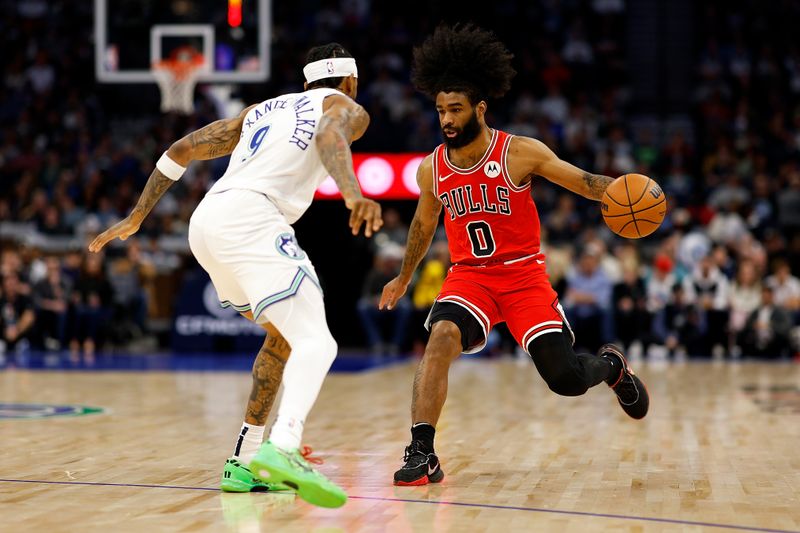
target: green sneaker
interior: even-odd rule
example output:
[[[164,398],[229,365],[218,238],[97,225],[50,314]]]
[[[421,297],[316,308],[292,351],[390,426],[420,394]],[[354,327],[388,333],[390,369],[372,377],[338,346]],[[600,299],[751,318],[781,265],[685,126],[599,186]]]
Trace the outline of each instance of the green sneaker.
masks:
[[[343,490],[320,473],[311,467],[308,461],[298,450],[288,451],[279,448],[268,441],[263,443],[250,465],[254,476],[263,480],[269,479],[276,483],[282,484],[294,489],[302,499],[312,504],[323,507],[335,508],[344,505],[347,500],[347,495]]]
[[[250,470],[235,457],[232,457],[226,460],[221,480],[220,487],[222,491],[243,493],[252,492],[285,491],[291,490],[288,486],[262,481],[253,476]]]

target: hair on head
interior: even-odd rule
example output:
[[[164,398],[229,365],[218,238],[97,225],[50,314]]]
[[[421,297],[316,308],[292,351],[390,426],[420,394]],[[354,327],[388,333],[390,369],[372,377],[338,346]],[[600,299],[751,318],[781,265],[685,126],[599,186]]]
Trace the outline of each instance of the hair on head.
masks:
[[[352,58],[353,56],[339,43],[334,42],[311,48],[307,54],[305,63],[308,64],[319,60],[333,58]],[[318,88],[322,87],[335,88],[339,87],[344,79],[343,77],[335,77],[331,78],[324,78],[308,84],[308,89]]]
[[[489,97],[500,98],[511,88],[511,80],[517,74],[511,63],[513,55],[493,33],[471,24],[457,24],[453,26],[441,25],[422,44],[414,49],[413,56],[412,81],[417,89],[435,99],[439,92],[465,92],[473,105]]]

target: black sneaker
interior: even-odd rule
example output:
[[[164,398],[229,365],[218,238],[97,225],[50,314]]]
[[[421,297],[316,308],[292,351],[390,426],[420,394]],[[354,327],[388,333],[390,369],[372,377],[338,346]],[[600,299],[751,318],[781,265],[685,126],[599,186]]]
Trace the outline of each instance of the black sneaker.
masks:
[[[433,452],[427,454],[421,441],[414,441],[406,448],[404,456],[405,465],[394,474],[394,485],[403,486],[418,486],[430,483],[438,483],[442,481],[444,477],[444,473],[441,468],[438,458]]]
[[[613,357],[619,361],[621,365],[621,371],[619,376],[615,380],[607,382],[617,396],[619,404],[626,413],[631,417],[635,419],[641,419],[647,414],[649,406],[649,395],[645,385],[634,373],[628,366],[627,362],[623,354],[619,348],[612,344],[604,344],[598,352],[601,357]]]

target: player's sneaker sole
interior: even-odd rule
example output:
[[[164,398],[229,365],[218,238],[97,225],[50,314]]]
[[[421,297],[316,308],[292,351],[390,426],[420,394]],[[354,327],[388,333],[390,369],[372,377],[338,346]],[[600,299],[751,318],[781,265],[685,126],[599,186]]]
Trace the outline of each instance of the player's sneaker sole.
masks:
[[[268,441],[263,444],[250,464],[250,469],[256,477],[263,481],[287,486],[293,489],[301,498],[309,503],[322,507],[333,508],[341,507],[347,500],[347,495],[343,490],[320,473],[309,466],[299,452],[282,450]]]
[[[269,482],[264,482],[254,477],[248,467],[241,463],[237,458],[232,457],[227,459],[224,467],[220,484],[220,489],[225,492],[243,493],[256,492],[291,491],[289,487]]]
[[[443,471],[440,467],[434,474],[428,475],[427,474],[416,480],[408,481],[399,480],[395,479],[394,484],[396,486],[420,486],[425,485],[431,483],[438,483],[442,482],[445,476]]]

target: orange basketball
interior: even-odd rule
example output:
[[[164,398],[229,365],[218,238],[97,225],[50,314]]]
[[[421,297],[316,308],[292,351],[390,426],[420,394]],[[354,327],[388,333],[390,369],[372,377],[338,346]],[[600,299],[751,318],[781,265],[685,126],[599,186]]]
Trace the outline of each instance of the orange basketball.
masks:
[[[663,220],[666,212],[666,197],[659,185],[649,177],[639,174],[626,174],[614,180],[607,188],[601,200],[601,211],[605,222],[613,232],[625,238],[634,239],[644,237],[652,233],[659,227]]]

